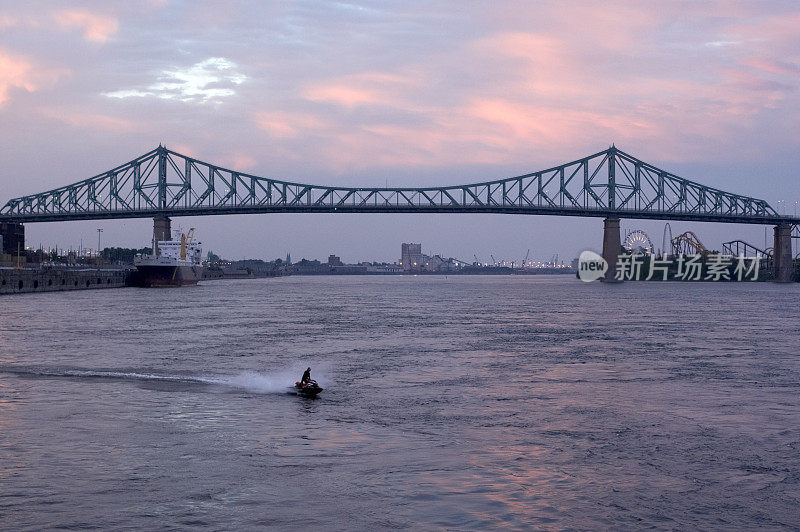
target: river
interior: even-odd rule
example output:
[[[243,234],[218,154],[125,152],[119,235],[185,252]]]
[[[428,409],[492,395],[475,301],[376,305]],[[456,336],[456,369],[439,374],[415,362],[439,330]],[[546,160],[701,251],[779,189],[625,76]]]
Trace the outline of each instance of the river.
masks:
[[[3,296],[0,300],[0,528],[23,530],[53,528],[144,529],[489,529],[797,529],[800,525],[800,333],[799,286],[764,283],[583,283],[570,276],[340,276],[208,281],[182,289],[123,289]],[[285,393],[308,365],[325,390],[314,400]]]

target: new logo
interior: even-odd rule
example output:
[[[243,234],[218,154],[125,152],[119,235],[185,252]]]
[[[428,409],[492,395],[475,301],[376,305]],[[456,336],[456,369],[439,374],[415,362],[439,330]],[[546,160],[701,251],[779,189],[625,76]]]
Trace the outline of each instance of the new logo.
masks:
[[[594,252],[586,250],[580,254],[578,264],[578,275],[581,280],[585,282],[591,282],[602,278],[608,269],[608,264],[604,258],[598,254]]]

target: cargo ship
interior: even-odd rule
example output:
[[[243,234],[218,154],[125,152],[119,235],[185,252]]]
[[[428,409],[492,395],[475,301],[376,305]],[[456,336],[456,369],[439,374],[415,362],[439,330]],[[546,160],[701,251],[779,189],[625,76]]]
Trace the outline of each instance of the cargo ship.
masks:
[[[194,227],[186,234],[180,234],[179,238],[167,241],[153,240],[153,254],[137,254],[133,260],[137,270],[134,275],[134,284],[143,287],[166,287],[194,285],[202,278],[203,270],[201,242],[193,243]]]

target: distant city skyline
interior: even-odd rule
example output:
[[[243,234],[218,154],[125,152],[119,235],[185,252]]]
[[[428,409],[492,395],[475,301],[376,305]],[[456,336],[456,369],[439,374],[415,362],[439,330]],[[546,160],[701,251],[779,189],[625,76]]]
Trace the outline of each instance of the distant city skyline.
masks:
[[[68,184],[102,172],[162,143],[190,155],[253,174],[324,185],[399,186],[462,184],[543,169],[605,149],[610,144],[676,174],[721,189],[765,199],[780,212],[794,214],[800,194],[796,168],[800,167],[800,74],[800,6],[795,2],[728,1],[697,3],[561,2],[415,5],[391,2],[376,4],[315,2],[150,2],[135,3],[29,2],[4,4],[0,20],[4,38],[0,42],[0,201]],[[334,252],[347,262],[366,260],[396,261],[400,242],[422,242],[423,248],[461,259],[523,256],[530,247],[533,257],[576,256],[584,249],[599,249],[603,227],[600,219],[482,215],[274,215],[174,219],[173,226],[195,227],[204,247],[234,258],[325,257]],[[140,247],[150,242],[150,220],[26,224],[29,246],[95,246],[98,228],[106,245]],[[735,237],[763,246],[764,227],[675,222],[674,233],[692,230],[712,249]],[[622,220],[623,230],[644,229],[659,248],[663,222]]]

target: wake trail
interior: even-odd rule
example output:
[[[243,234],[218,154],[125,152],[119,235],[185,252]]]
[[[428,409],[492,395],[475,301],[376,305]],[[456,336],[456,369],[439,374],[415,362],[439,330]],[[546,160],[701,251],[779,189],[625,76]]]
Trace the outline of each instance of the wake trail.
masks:
[[[296,371],[283,371],[270,374],[263,374],[256,372],[248,371],[233,375],[203,375],[199,376],[172,374],[162,374],[134,371],[116,371],[73,369],[56,370],[43,368],[17,368],[0,366],[0,373],[31,377],[114,379],[136,381],[145,381],[168,382],[208,385],[214,385],[262,394],[285,393],[290,390],[297,378]]]

